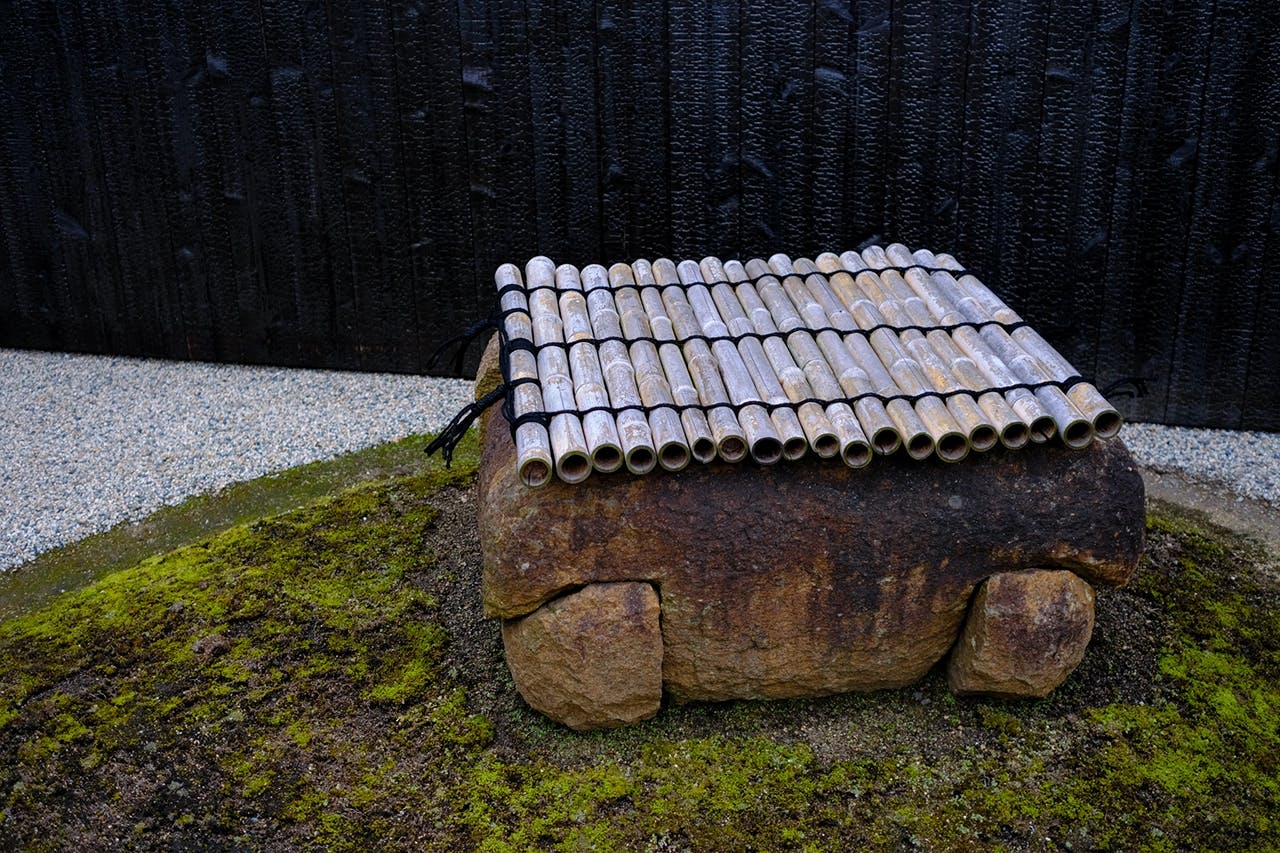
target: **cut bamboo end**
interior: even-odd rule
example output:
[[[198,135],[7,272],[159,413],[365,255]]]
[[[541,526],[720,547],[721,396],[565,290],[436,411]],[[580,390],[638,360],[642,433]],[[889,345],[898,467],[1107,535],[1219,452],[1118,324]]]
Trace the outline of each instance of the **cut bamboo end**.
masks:
[[[736,437],[726,439],[722,442],[722,446],[718,447],[712,438],[704,436],[700,436],[691,443],[690,451],[695,461],[704,464],[714,461],[718,454],[727,461],[739,461],[746,456],[746,446],[744,441]],[[733,444],[731,448],[723,445]]]
[[[808,452],[810,445],[804,436],[793,436],[786,439],[783,443],[783,448],[782,452],[783,458],[789,461],[795,461],[803,457]],[[833,456],[838,447],[832,435],[827,457]]]
[[[562,453],[556,460],[555,468],[558,478],[569,484],[576,484],[586,479],[592,471],[592,463],[586,452],[575,450]]]
[[[922,460],[931,456],[934,451],[934,439],[926,432],[916,432],[905,437],[903,443],[907,453],[912,459]]]
[[[1095,416],[1093,423],[1095,433],[1098,437],[1108,439],[1117,436],[1123,425],[1123,419],[1117,411],[1100,413]]]
[[[691,457],[691,449],[682,442],[670,441],[659,446],[657,450],[657,462],[664,470],[673,472],[682,470],[689,465]],[[714,444],[708,440],[709,456],[714,457]]]
[[[517,450],[517,475],[524,485],[535,488],[548,484],[553,470],[553,460],[546,429],[539,423],[526,423],[517,428],[515,442]]]
[[[1057,425],[1053,418],[1047,415],[1041,415],[1034,418],[1030,425],[1030,437],[1032,442],[1037,443],[1045,443],[1053,439],[1057,434]]]
[[[985,452],[990,450],[1000,443],[1000,436],[994,426],[987,424],[980,424],[972,429],[967,436],[968,442],[974,451]]]
[[[871,436],[871,445],[875,453],[882,455],[890,455],[899,450],[902,444],[902,438],[896,429],[890,426],[886,426],[875,430]]]
[[[612,473],[621,469],[626,459],[622,451],[621,447],[613,445],[599,445],[591,452],[592,468],[601,473]]]
[[[849,442],[840,451],[841,458],[846,466],[855,469],[863,468],[869,465],[873,457],[871,446],[864,440]]]
[[[1092,424],[1088,420],[1081,419],[1070,422],[1060,428],[1064,444],[1070,449],[1084,449],[1092,442],[1094,435]]]
[[[637,475],[649,474],[657,466],[657,455],[651,447],[643,446],[638,446],[625,453],[625,466],[630,473]]]
[[[1026,446],[1030,440],[1030,427],[1026,424],[1019,421],[1010,421],[1000,432],[1000,443],[1005,447],[1011,450],[1017,450]]]
[[[518,476],[521,482],[527,487],[536,488],[546,485],[551,478],[552,466],[550,457],[544,458],[527,456],[518,463]]]
[[[831,458],[841,452],[841,444],[837,436],[833,433],[826,433],[810,439],[810,443],[816,455],[822,458]]]
[[[947,431],[936,439],[936,452],[939,458],[947,462],[958,462],[963,459],[969,454],[971,446],[965,434],[957,431]]]
[[[754,461],[762,465],[770,465],[778,463],[783,458],[785,450],[783,442],[776,437],[764,436],[756,439],[750,448],[750,454]]]

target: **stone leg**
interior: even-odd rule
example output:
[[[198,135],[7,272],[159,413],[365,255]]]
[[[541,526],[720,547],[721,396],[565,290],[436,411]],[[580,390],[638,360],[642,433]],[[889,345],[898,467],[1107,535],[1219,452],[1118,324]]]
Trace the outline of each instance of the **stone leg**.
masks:
[[[983,694],[1008,698],[1045,696],[1064,681],[1083,658],[1093,630],[1095,593],[1090,585],[1069,570],[1038,570],[993,575],[982,584],[973,600],[963,631],[950,656],[947,679],[953,692],[960,694]]]
[[[524,617],[504,621],[503,638],[507,661],[517,688],[528,704],[550,718],[579,731],[620,726],[652,717],[659,711],[662,695],[662,644],[659,599],[652,585],[638,582],[594,583],[548,602]]]

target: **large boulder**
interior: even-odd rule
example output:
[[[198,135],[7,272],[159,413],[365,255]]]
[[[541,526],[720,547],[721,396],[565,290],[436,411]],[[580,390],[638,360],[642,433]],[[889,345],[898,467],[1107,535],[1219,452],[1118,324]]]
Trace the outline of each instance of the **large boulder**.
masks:
[[[952,652],[948,667],[948,680],[952,691],[962,695],[976,693],[1007,698],[1043,697],[1061,684],[1082,660],[1093,631],[1095,594],[1091,586],[1072,572],[1047,570],[993,575],[981,585],[972,604],[960,638]]]
[[[992,575],[1043,567],[1068,569],[1095,583],[1122,584],[1132,575],[1143,544],[1143,483],[1129,452],[1119,440],[1098,441],[1078,452],[1053,444],[973,455],[958,464],[883,456],[862,470],[815,459],[766,467],[749,464],[694,465],[679,473],[593,475],[577,486],[554,482],[534,490],[518,482],[509,427],[497,406],[483,416],[478,521],[484,561],[483,604],[488,615],[512,621],[569,592],[595,583],[642,582],[657,588],[661,600],[662,678],[675,700],[785,697],[897,686],[915,682],[954,645],[975,587]],[[491,348],[477,384],[483,388],[496,362]]]

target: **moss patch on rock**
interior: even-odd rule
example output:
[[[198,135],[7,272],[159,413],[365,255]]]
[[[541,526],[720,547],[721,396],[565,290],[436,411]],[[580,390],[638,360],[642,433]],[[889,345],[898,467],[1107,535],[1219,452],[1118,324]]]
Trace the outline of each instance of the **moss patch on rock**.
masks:
[[[1100,592],[1094,643],[1079,670],[1050,698],[1023,703],[955,699],[938,670],[908,690],[771,703],[694,704],[667,708],[654,720],[623,730],[578,736],[539,717],[519,701],[502,661],[498,626],[480,615],[471,460],[454,467],[361,487],[303,509],[243,525],[186,548],[150,558],[0,627],[0,848],[215,846],[519,850],[807,850],[920,847],[926,849],[1274,849],[1280,841],[1280,593],[1254,566],[1261,558],[1251,545],[1164,505],[1151,512],[1148,555],[1130,589]]]

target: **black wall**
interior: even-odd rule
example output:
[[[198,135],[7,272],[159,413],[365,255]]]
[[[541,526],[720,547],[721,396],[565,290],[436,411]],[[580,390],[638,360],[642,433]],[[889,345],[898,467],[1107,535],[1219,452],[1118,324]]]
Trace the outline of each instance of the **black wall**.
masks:
[[[661,256],[735,256],[850,248],[870,238],[951,251],[992,285],[1100,386],[1131,376],[1145,380],[1146,396],[1122,402],[1127,415],[1181,424],[1280,429],[1280,202],[1280,19],[1271,0],[1165,0],[752,2],[359,2],[66,2],[0,2],[0,346],[377,370],[421,371],[436,343],[489,311],[492,268],[540,253],[575,263]]]

